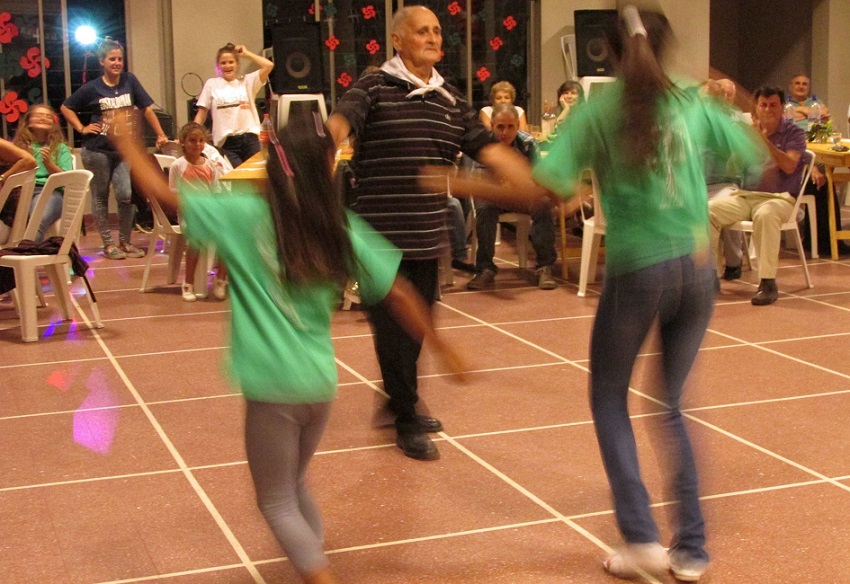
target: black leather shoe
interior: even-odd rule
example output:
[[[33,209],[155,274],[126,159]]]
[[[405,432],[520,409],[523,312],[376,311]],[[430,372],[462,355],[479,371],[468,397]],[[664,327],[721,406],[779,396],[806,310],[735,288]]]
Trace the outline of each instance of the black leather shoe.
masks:
[[[470,273],[475,273],[476,269],[474,265],[463,261],[458,259],[453,259],[451,263],[453,269],[455,269]]]
[[[440,420],[435,418],[421,415],[415,415],[415,425],[421,432],[430,433],[434,433],[443,431],[443,426]]]
[[[752,304],[760,306],[774,303],[778,298],[778,290],[775,279],[762,279],[757,292],[751,299]]]
[[[439,452],[433,442],[426,433],[403,433],[397,435],[397,445],[407,457],[422,461],[437,460],[439,457]]]
[[[726,266],[725,271],[724,269],[723,279],[729,281],[741,278],[742,270],[740,265],[738,266]]]

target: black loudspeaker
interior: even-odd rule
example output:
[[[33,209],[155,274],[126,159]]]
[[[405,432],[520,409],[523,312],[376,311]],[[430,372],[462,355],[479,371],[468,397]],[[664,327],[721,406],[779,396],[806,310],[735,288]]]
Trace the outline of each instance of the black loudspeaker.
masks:
[[[163,110],[153,109],[164,132],[170,139],[174,139],[177,131],[173,116]],[[146,147],[154,147],[155,145],[157,136],[151,127],[145,122],[143,122],[144,129],[143,140]]]
[[[275,93],[321,93],[325,88],[325,79],[323,71],[322,40],[320,22],[301,22],[299,23],[279,25],[272,30],[273,53],[275,65],[272,75],[272,87]]]
[[[612,76],[614,71],[606,34],[617,26],[618,12],[615,10],[575,10],[574,15],[576,41],[577,77],[594,76]]]

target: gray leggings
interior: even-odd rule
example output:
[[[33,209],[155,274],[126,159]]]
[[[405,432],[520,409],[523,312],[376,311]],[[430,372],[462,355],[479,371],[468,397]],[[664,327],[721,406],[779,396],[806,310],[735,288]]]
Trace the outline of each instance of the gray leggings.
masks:
[[[248,463],[256,491],[258,506],[290,561],[299,573],[306,576],[327,567],[329,563],[323,551],[323,529],[319,511],[307,488],[305,477],[307,466],[318,445],[327,424],[331,403],[301,404],[266,403],[248,400],[246,416],[246,446]]]

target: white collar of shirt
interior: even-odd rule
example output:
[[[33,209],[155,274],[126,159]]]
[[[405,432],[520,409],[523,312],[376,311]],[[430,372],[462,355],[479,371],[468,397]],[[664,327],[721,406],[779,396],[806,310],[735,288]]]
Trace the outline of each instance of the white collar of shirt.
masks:
[[[436,70],[432,68],[432,74],[427,84],[410,72],[399,55],[395,55],[393,58],[385,62],[380,69],[396,78],[409,82],[417,88],[406,95],[407,99],[433,91],[438,92],[451,102],[452,106],[456,104],[456,99],[452,94],[443,87],[445,80]]]

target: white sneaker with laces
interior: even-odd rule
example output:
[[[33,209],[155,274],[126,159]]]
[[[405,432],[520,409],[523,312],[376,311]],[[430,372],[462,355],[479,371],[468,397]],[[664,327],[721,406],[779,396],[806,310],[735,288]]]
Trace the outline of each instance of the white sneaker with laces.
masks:
[[[184,301],[189,302],[195,302],[197,298],[195,294],[193,284],[185,282],[182,285],[182,297]]]

